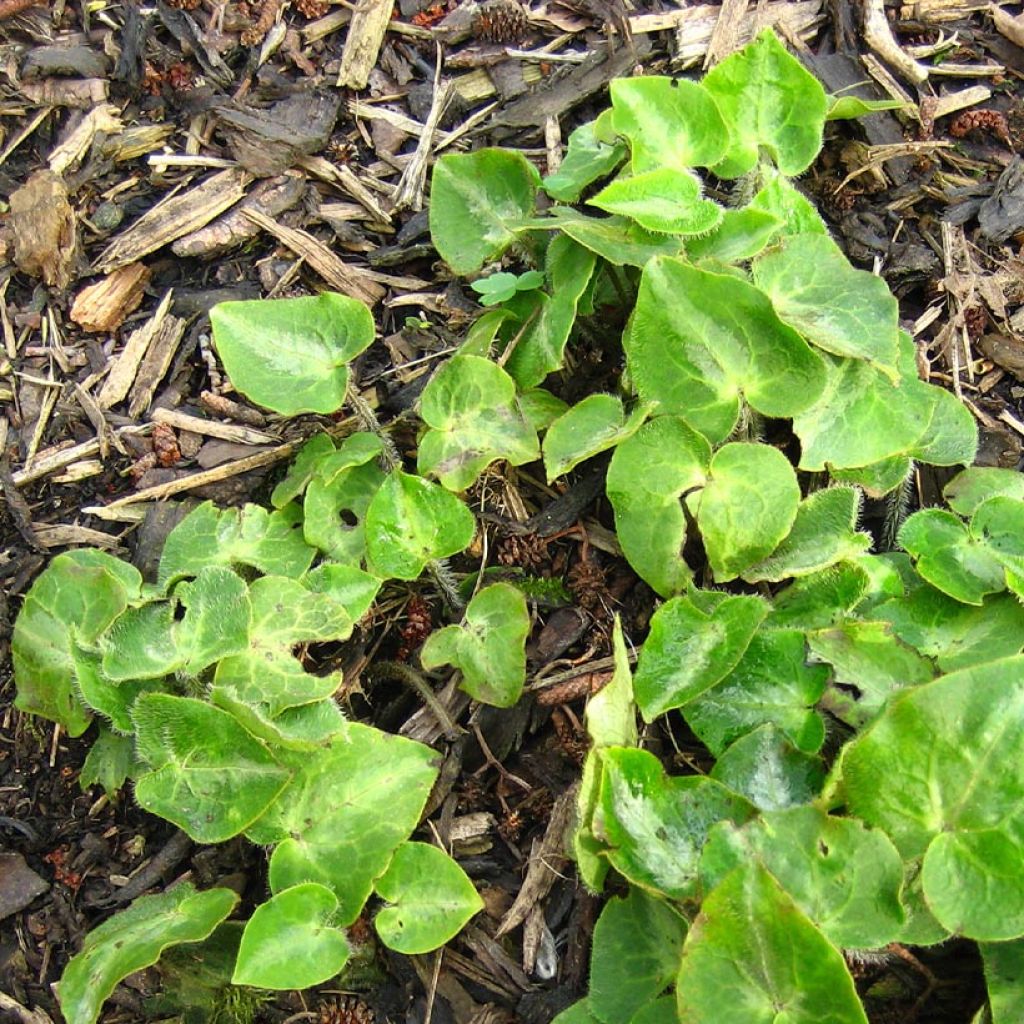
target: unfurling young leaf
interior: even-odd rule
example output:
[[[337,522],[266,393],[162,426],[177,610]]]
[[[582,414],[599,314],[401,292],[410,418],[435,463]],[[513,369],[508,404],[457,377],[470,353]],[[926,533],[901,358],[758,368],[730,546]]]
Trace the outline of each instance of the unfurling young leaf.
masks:
[[[271,302],[260,300],[224,302],[211,309],[210,318],[216,348],[235,387],[254,402],[290,417],[304,412],[333,413],[343,405],[348,385],[348,364],[372,343],[375,330],[372,314],[360,301],[327,291],[319,295],[282,299]]]
[[[528,291],[541,287],[544,281],[543,275],[538,271],[529,271],[519,275],[503,272],[495,273],[471,283],[471,288],[481,296],[481,305],[490,306],[506,301],[519,292]]]
[[[466,609],[464,625],[451,625],[436,631],[427,638],[420,655],[423,666],[429,670],[446,663],[460,669],[463,675],[462,687],[476,700],[499,707],[511,707],[519,700],[525,679],[526,665],[525,642],[530,630],[530,617],[523,592],[510,584],[496,583],[483,589],[473,597]]]

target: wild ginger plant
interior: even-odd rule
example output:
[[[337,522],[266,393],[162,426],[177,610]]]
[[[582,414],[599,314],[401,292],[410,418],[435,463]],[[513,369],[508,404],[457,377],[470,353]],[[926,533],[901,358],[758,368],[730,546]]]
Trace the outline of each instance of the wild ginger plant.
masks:
[[[114,788],[131,776],[138,802],[206,843],[241,834],[271,848],[268,898],[239,936],[234,981],[262,988],[311,986],[339,971],[349,953],[345,931],[374,893],[387,904],[375,919],[382,942],[415,953],[447,941],[481,905],[467,877],[441,850],[411,841],[436,771],[429,749],[344,719],[332,698],[338,679],[311,675],[293,655],[297,643],[346,640],[385,584],[433,571],[451,587],[445,560],[470,546],[476,522],[464,495],[493,463],[542,463],[551,482],[596,458],[608,459],[605,489],[623,556],[660,599],[633,674],[621,630],[614,632],[615,677],[586,709],[591,745],[580,786],[573,849],[581,882],[597,892],[618,880],[595,928],[589,995],[560,1016],[561,1024],[865,1023],[867,1014],[843,955],[899,943],[925,947],[961,935],[980,943],[995,1024],[1019,1018],[1015,981],[1024,962],[1024,613],[1024,476],[1001,469],[965,468],[944,489],[948,507],[918,510],[901,525],[898,551],[877,551],[859,522],[863,497],[896,493],[916,465],[970,466],[977,446],[973,417],[951,394],[918,378],[913,339],[899,327],[897,302],[879,277],[851,265],[794,179],[816,160],[827,120],[866,113],[864,101],[829,96],[769,32],[696,81],[651,76],[612,82],[610,109],[572,133],[561,169],[544,179],[521,153],[497,148],[440,157],[433,173],[430,221],[436,251],[481,297],[482,310],[457,354],[436,368],[422,395],[416,471],[399,461],[385,427],[310,439],[272,495],[273,510],[198,508],[169,536],[155,585],[107,554],[82,550],[57,557],[29,591],[13,637],[19,706],[82,733],[96,715],[103,724],[83,776]],[[349,362],[373,341],[373,320],[356,301],[328,294],[313,298],[223,304],[212,313],[215,344],[234,385],[254,401],[285,414],[335,412],[349,395]],[[71,1024],[90,1024],[115,983],[174,943],[202,942],[235,908],[233,893],[180,886],[111,918],[91,935],[60,983],[61,1000]],[[454,666],[473,698],[508,707],[523,693],[529,588],[515,579],[488,586],[484,575],[462,618],[428,638],[423,667]],[[622,324],[620,385],[567,406],[554,392],[581,332],[608,331]],[[641,742],[636,716],[681,718],[708,750],[708,774],[672,774]]]

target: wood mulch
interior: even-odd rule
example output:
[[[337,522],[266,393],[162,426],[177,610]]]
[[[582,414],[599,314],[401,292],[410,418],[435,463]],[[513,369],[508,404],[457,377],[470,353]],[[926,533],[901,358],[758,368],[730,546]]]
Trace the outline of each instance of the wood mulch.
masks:
[[[21,597],[48,557],[71,546],[95,545],[147,564],[188,501],[261,501],[300,442],[330,421],[310,416],[282,422],[234,394],[211,349],[207,312],[220,300],[342,291],[373,306],[380,337],[356,368],[363,398],[386,418],[410,407],[436,361],[452,350],[478,306],[440,265],[429,243],[424,188],[437,153],[489,144],[514,146],[551,172],[570,130],[602,107],[609,79],[638,72],[688,73],[773,25],[829,90],[903,99],[904,110],[830,126],[824,156],[804,180],[852,259],[889,280],[920,350],[922,374],[961,396],[982,427],[981,464],[1019,468],[1024,437],[1024,104],[1024,16],[967,0],[736,2],[719,5],[605,0],[397,0],[178,0],[147,5],[0,0],[0,851],[0,1019],[40,1024],[61,1019],[51,987],[88,930],[131,897],[189,874],[201,886],[231,878],[257,900],[264,882],[262,851],[241,842],[200,849],[123,798],[114,802],[76,782],[87,744],[13,710],[8,643]],[[531,646],[531,696],[510,713],[484,709],[448,755],[448,793],[435,818],[484,895],[488,911],[439,957],[379,956],[357,993],[326,990],[271,998],[182,1019],[367,1024],[371,1020],[544,1024],[585,989],[588,945],[599,903],[575,883],[560,844],[584,747],[580,719],[585,696],[607,679],[608,627],[615,609],[641,634],[653,600],[618,555],[607,514],[584,472],[560,506],[555,530],[540,515],[557,497],[526,473],[493,473],[478,503],[490,514],[536,525],[493,537],[498,562],[562,580],[568,600],[541,611]],[[874,1021],[969,1021],[980,1000],[977,957],[956,944],[928,954],[923,967],[894,955],[856,967]],[[403,688],[359,678],[363,651],[411,652],[439,618],[440,602],[428,583],[396,589],[362,639],[346,682],[352,713],[431,742],[437,721]],[[106,1023],[173,1018],[181,1009],[159,999],[160,973],[151,969],[129,979],[106,1006]],[[580,352],[580,365],[596,381],[615,370],[599,353]],[[918,1002],[933,975],[947,982]],[[921,477],[922,498],[937,483]]]

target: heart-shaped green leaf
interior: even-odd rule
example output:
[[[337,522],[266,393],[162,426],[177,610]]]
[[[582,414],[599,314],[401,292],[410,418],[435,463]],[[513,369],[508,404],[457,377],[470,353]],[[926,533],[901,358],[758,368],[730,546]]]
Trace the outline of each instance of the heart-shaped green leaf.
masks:
[[[680,499],[683,494],[704,484],[711,458],[711,448],[706,439],[677,417],[661,416],[641,426],[635,434],[618,445],[611,460],[606,481],[606,491],[614,510],[618,540],[628,561],[638,574],[662,596],[670,596],[686,588],[693,574],[681,555],[688,527]]]
[[[924,579],[943,592],[966,604],[981,605],[986,595],[1002,591],[1005,587],[1004,569],[1000,561],[985,541],[973,535],[973,531],[954,514],[940,509],[931,508],[921,510],[908,518],[899,532],[899,543],[914,559],[917,570]]]
[[[240,508],[219,509],[211,502],[205,502],[184,518],[167,537],[160,560],[158,582],[167,589],[182,577],[195,576],[205,567],[243,565],[257,569],[261,573],[295,577],[301,576],[310,566],[316,551],[303,541],[301,516],[296,507],[291,506],[272,513],[257,505],[248,504]]]
[[[717,758],[731,743],[765,723],[771,723],[784,732],[799,750],[816,754],[825,739],[824,723],[813,707],[824,693],[829,671],[823,666],[811,666],[806,663],[806,644],[801,630],[760,630],[753,638],[736,667],[721,683],[686,705],[683,713],[688,725]]]
[[[676,984],[677,1007],[680,1019],[692,1024],[721,1024],[723,1007],[732,1007],[742,1021],[785,1024],[867,1024],[867,1019],[840,951],[829,942],[760,864],[748,863],[731,871],[703,901],[702,910],[687,936]]]
[[[123,978],[155,963],[166,948],[181,943],[195,943],[207,938],[235,907],[239,898],[231,889],[219,888],[199,892],[186,881],[161,894],[144,896],[87,934],[80,951],[69,963],[56,987],[62,1011],[68,1024],[93,1024],[98,1018],[103,1004]]]
[[[684,706],[720,681],[736,667],[768,611],[767,603],[754,595],[725,596],[711,611],[705,611],[690,597],[674,597],[660,607],[651,619],[650,632],[641,652],[634,681],[635,698],[647,722],[669,710]]]
[[[688,170],[664,166],[656,169],[616,178],[587,203],[612,214],[629,217],[649,231],[682,235],[699,235],[712,230],[722,221],[723,209],[716,203],[703,197],[700,179]]]
[[[729,871],[755,858],[767,869],[796,904],[830,940],[841,948],[879,948],[897,939],[906,918],[899,898],[905,872],[898,852],[884,832],[869,829],[854,819],[829,816],[818,807],[800,806],[766,813],[739,829],[726,823],[713,829],[700,862],[701,881],[707,890],[713,889]]]
[[[332,413],[343,405],[349,381],[348,364],[372,343],[375,331],[373,317],[364,304],[347,296],[326,292],[319,295],[265,301],[261,300],[224,302],[211,309],[210,320],[217,351],[234,386],[253,401],[288,417],[307,412]]]
[[[767,149],[781,173],[792,176],[805,171],[820,151],[828,103],[824,90],[817,80],[787,51],[774,33],[765,30],[749,45],[727,57],[705,76],[702,84],[711,94],[729,128],[730,140],[726,156],[712,170],[721,178],[740,178],[756,166],[762,148]]]
[[[525,419],[516,402],[516,384],[511,376],[490,360],[478,356],[457,355],[444,364],[432,377],[421,396],[420,415],[430,429],[420,439],[417,470],[424,475],[434,475],[448,490],[461,491],[472,485],[488,465],[500,459],[519,465],[539,459],[540,451],[536,433]]]
[[[620,143],[607,143],[598,139],[594,130],[594,122],[587,122],[571,132],[562,161],[556,172],[544,178],[543,187],[549,196],[561,202],[572,203],[577,201],[583,190],[592,183],[609,174],[623,161],[626,155],[626,146]]]
[[[687,926],[681,915],[665,903],[648,895],[639,888],[631,888],[625,898],[612,898],[605,906],[593,930],[589,1000],[591,1012],[605,1024],[629,1024],[640,1009],[667,989],[674,979]]]
[[[429,635],[420,655],[422,665],[429,670],[448,663],[460,669],[464,677],[462,686],[474,699],[499,707],[511,707],[519,700],[525,679],[526,665],[525,642],[530,630],[530,617],[523,592],[510,584],[498,583],[484,588],[470,601],[465,613],[465,624],[448,626]]]
[[[633,266],[642,267],[653,257],[659,255],[677,255],[682,249],[682,239],[673,236],[650,231],[628,218],[620,216],[592,217],[568,207],[557,206],[549,210],[547,217],[528,222],[525,227],[531,230],[560,230],[580,245],[616,266]]]
[[[725,209],[720,224],[705,235],[686,240],[686,254],[693,260],[718,260],[724,263],[736,263],[756,256],[780,230],[783,222],[772,213],[749,206],[739,209]]]
[[[280,755],[293,772],[292,780],[267,813],[246,832],[251,840],[263,844],[278,843],[270,862],[270,886],[275,893],[306,880],[315,880],[328,886],[339,899],[338,924],[349,925],[359,914],[372,889],[373,881],[383,873],[395,849],[415,828],[436,776],[434,752],[419,744],[354,722],[313,757],[282,751]]]
[[[566,473],[580,463],[619,444],[635,434],[650,413],[650,407],[641,406],[627,417],[620,399],[612,395],[594,393],[567,411],[550,425],[544,440],[544,462],[549,482]]]
[[[719,162],[725,154],[730,136],[715,101],[702,85],[685,79],[656,76],[614,79],[610,86],[614,130],[630,142],[633,169],[638,172],[667,167],[681,169],[700,166],[709,167]]]
[[[437,160],[433,172],[429,213],[431,238],[439,254],[456,274],[470,274],[480,270],[486,262],[497,257],[515,241],[515,229],[532,214],[540,176],[534,167],[517,151],[491,148],[463,154],[445,154]]]
[[[430,844],[407,842],[398,847],[387,870],[375,883],[374,887],[379,896],[390,904],[378,912],[373,921],[381,941],[390,948],[406,954],[421,954],[438,948],[453,938],[484,905],[472,882],[458,864],[442,850]]]
[[[315,882],[306,882],[280,892],[256,908],[243,933],[232,980],[234,984],[274,990],[303,989],[327,981],[338,973],[349,959],[350,947],[344,931],[331,923],[339,902],[329,888]]]
[[[972,537],[985,546],[1005,569],[1007,584],[1020,598],[1024,592],[1020,582],[1024,577],[1024,500],[1009,497],[995,496],[980,503],[972,515],[970,529]]]
[[[786,457],[775,448],[762,444],[737,442],[725,445],[716,452],[710,463],[708,481],[699,495],[691,499],[690,506],[695,509],[696,518],[716,582],[726,582],[762,560],[777,548],[793,527],[800,501],[800,490],[794,470]]]
[[[950,481],[943,489],[943,497],[954,511],[965,517],[972,516],[981,503],[992,497],[1002,497],[1024,499],[1024,474],[1016,470],[977,466],[965,469]]]
[[[20,710],[39,715],[63,725],[71,736],[78,736],[88,727],[92,716],[75,695],[72,653],[72,630],[80,643],[91,644],[141,593],[142,577],[133,567],[105,553],[88,549],[80,549],[58,555],[35,581],[27,593],[14,627],[11,650],[17,692],[15,703]]]
[[[979,947],[983,960],[992,1024],[1014,1024],[1024,1018],[1024,986],[1020,983],[1024,975],[1024,940],[1018,940],[1002,943],[980,943]]]
[[[749,582],[763,581],[778,582],[790,577],[805,576],[841,561],[854,558],[870,548],[871,539],[868,534],[855,531],[860,505],[860,494],[852,487],[831,487],[814,493],[801,503],[789,534],[769,556],[743,572],[742,577]]]
[[[298,451],[285,476],[275,487],[271,495],[271,503],[275,509],[281,509],[303,494],[321,461],[336,450],[332,437],[324,432],[312,436]]]
[[[606,843],[605,854],[613,867],[634,884],[673,899],[686,898],[693,890],[701,848],[712,825],[725,818],[741,824],[755,813],[749,803],[717,782],[702,776],[668,777],[657,758],[646,750],[612,747],[600,751],[603,767],[598,816],[595,820],[595,834]]]
[[[373,570],[380,576],[411,580],[419,576],[428,562],[455,554],[469,545],[475,532],[475,519],[469,509],[455,496],[440,486],[395,469],[376,492],[367,510],[365,521],[367,552]]]
[[[231,715],[200,700],[150,692],[139,697],[132,710],[138,753],[153,770],[137,779],[135,799],[144,808],[178,825],[198,842],[221,842],[247,829],[272,804],[288,783],[291,773],[271,755],[268,749],[239,725]]]
[[[1024,741],[1024,657],[1018,656],[959,671],[899,696],[864,733],[844,748],[841,763],[843,787],[851,812],[890,834],[905,860],[924,856],[922,879],[924,894],[931,911],[946,929],[984,940],[1006,940],[1024,933],[1024,763],[1018,754]],[[900,786],[879,786],[879,779],[900,779]]]
[[[872,273],[852,267],[837,244],[826,235],[816,233],[807,235],[789,235],[753,263],[754,282],[768,294],[779,317],[802,334],[810,343],[836,355],[867,360],[894,379],[898,378],[898,304],[884,279]]]
[[[750,208],[771,214],[781,222],[780,233],[784,235],[818,234],[827,235],[829,229],[811,201],[784,175],[767,166],[761,165],[760,174],[764,184],[750,204]]]
[[[745,797],[760,810],[769,811],[809,803],[819,794],[824,777],[821,761],[817,756],[798,750],[774,724],[766,722],[735,741],[716,761],[710,776],[734,792]]]
[[[672,258],[655,258],[645,267],[631,325],[623,339],[630,371],[642,400],[660,403],[662,412],[680,415],[715,444],[726,439],[738,421],[741,398],[768,417],[794,417],[817,399],[826,381],[824,364],[796,332],[779,320],[763,292],[737,277],[700,270]]]

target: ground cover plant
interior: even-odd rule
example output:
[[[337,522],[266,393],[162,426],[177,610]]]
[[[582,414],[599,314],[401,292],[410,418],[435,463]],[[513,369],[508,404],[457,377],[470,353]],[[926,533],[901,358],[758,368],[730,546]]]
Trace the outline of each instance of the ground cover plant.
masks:
[[[231,890],[180,887],[140,900],[96,929],[65,973],[59,996],[71,1024],[92,1022],[115,984],[177,943],[233,943],[233,981],[258,988],[305,988],[338,974],[351,953],[346,930],[376,893],[379,938],[402,953],[432,950],[452,937],[482,905],[462,869],[437,847],[411,840],[437,773],[431,749],[343,718],[332,696],[340,679],[307,671],[300,645],[346,640],[383,587],[431,573],[450,601],[453,622],[429,637],[419,655],[425,671],[452,666],[473,699],[508,708],[523,697],[530,584],[490,581],[479,565],[461,581],[446,561],[471,546],[477,526],[467,495],[492,465],[542,462],[550,483],[592,460],[608,461],[605,490],[620,547],[630,565],[661,599],[632,672],[626,637],[614,632],[615,677],[587,708],[589,740],[572,845],[582,882],[612,893],[594,930],[590,992],[561,1022],[776,1022],[867,1021],[848,961],[893,943],[925,947],[959,935],[980,943],[995,1024],[1017,1019],[1024,927],[1024,779],[1018,755],[1024,732],[1024,490],[1019,473],[966,467],[944,489],[947,507],[901,513],[912,466],[970,467],[977,443],[973,417],[953,395],[918,379],[915,348],[884,281],[850,264],[794,181],[817,157],[826,119],[863,112],[822,89],[769,32],[695,82],[654,76],[614,81],[609,110],[573,134],[561,170],[543,180],[520,152],[493,149],[441,157],[434,170],[430,215],[435,248],[455,274],[469,278],[483,308],[459,351],[435,370],[420,399],[415,473],[350,387],[350,365],[375,337],[369,311],[341,295],[221,305],[211,316],[217,351],[238,391],[285,415],[354,407],[363,430],[310,438],[265,508],[199,506],[168,536],[155,583],[102,551],[61,554],[32,586],[17,623],[13,646],[19,706],[81,735],[95,716],[102,722],[82,777],[115,790],[131,778],[137,802],[206,844],[241,835],[269,848],[269,897],[239,930]],[[587,394],[570,406],[554,392],[575,337],[598,331],[621,374],[616,392]],[[671,774],[645,741],[659,724],[689,727],[709,753],[708,773]],[[898,545],[858,529],[863,496],[889,500]]]

